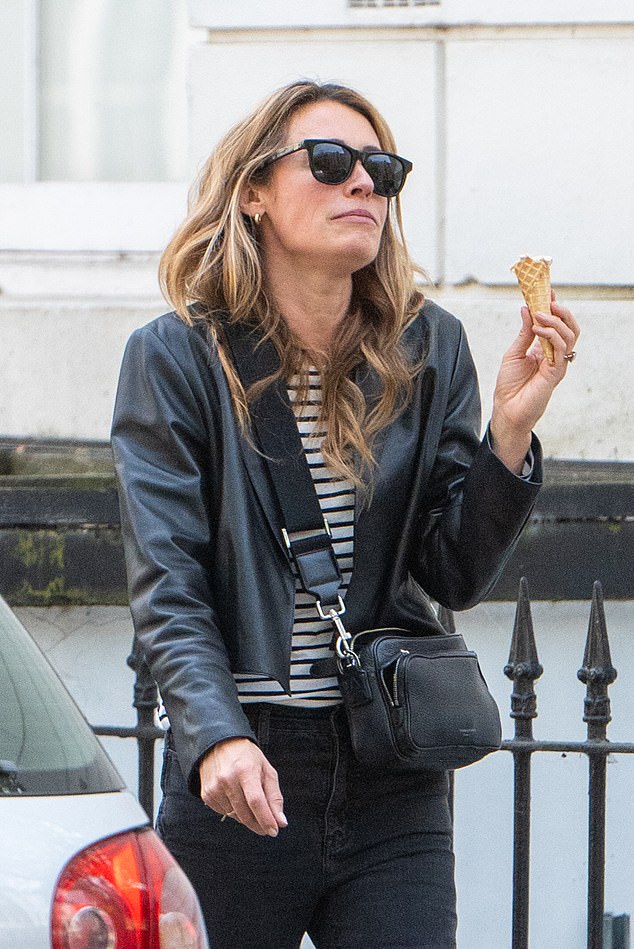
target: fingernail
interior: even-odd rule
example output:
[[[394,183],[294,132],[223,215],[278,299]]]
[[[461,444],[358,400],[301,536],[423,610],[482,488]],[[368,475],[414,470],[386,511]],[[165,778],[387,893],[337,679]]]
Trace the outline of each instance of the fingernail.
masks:
[[[278,829],[276,828],[272,828],[268,831],[268,835],[272,837],[277,837],[278,833]]]

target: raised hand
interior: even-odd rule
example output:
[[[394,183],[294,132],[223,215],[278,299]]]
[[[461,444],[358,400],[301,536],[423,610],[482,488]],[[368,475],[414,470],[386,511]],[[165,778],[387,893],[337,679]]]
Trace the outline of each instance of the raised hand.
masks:
[[[522,327],[516,339],[504,355],[498,375],[493,401],[493,409],[490,428],[493,450],[511,470],[520,473],[530,444],[531,431],[545,412],[555,387],[561,382],[574,355],[574,349],[581,330],[570,310],[557,303],[553,291],[550,314],[538,313],[533,321],[527,307],[521,307]],[[550,340],[554,351],[554,363],[549,362],[545,357],[541,346],[535,336]]]

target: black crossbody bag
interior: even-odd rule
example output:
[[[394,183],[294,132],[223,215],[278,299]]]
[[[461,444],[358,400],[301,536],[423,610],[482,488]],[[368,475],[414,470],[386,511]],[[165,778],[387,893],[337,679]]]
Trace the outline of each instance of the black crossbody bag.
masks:
[[[364,630],[351,636],[344,624],[345,605],[340,593],[341,579],[328,525],[321,510],[283,379],[268,386],[252,408],[253,424],[270,474],[284,522],[283,534],[290,558],[295,562],[304,590],[314,597],[318,616],[333,623],[334,663],[324,660],[315,663],[315,674],[330,674],[329,665],[335,666],[346,712],[355,756],[364,765],[393,771],[426,771],[453,770],[470,764],[498,749],[502,740],[499,711],[481,672],[476,653],[468,649],[458,633],[423,636],[398,628]],[[225,333],[244,389],[274,373],[279,366],[275,347],[238,324],[225,324]]]

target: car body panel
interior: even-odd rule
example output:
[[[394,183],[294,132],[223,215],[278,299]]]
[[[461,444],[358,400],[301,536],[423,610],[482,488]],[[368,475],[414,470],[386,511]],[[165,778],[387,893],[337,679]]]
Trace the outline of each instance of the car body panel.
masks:
[[[48,949],[50,945],[50,916],[52,895],[61,870],[76,853],[98,840],[148,823],[145,813],[130,791],[117,791],[108,793],[65,796],[0,796],[0,947],[6,949]]]

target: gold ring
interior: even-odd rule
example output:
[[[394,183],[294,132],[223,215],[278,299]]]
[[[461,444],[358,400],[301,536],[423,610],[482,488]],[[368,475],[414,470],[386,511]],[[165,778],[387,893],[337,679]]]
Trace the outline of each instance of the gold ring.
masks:
[[[236,813],[233,809],[231,812],[224,814],[221,818],[221,822],[224,822],[227,818],[231,818],[236,816]]]
[[[570,363],[574,361],[576,357],[576,353],[574,350],[569,353],[564,355],[564,359]]]

